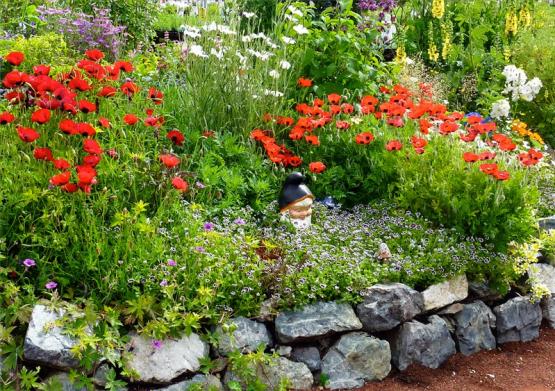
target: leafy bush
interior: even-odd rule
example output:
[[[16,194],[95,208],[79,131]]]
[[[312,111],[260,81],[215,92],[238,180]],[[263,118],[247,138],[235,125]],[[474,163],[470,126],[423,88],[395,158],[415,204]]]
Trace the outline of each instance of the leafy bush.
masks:
[[[37,0],[20,0],[18,1],[2,0],[0,2],[0,8],[2,11],[0,14],[0,37],[5,36],[9,36],[17,34],[22,34],[29,35],[34,31],[37,24],[40,23],[36,9],[37,6],[43,3],[43,1]]]

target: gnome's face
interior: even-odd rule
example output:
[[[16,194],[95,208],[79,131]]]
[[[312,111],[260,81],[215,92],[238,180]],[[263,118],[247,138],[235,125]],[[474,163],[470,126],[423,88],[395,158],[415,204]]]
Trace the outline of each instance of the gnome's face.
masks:
[[[280,208],[280,211],[284,219],[289,219],[296,228],[305,228],[311,225],[312,204],[314,197],[305,183],[305,178],[301,173],[295,172],[289,175],[286,180],[282,189],[278,203]]]
[[[288,217],[291,223],[298,229],[305,229],[311,225],[311,220],[313,199],[311,197],[307,197],[299,201],[292,203],[286,210],[282,211],[282,215],[287,218]]]

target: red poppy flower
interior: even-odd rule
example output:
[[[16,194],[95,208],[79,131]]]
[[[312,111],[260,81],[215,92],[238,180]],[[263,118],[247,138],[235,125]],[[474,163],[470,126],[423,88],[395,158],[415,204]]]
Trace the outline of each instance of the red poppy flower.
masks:
[[[520,153],[518,157],[522,164],[526,166],[529,166],[536,165],[543,156],[544,155],[540,152],[532,148],[526,153]]]
[[[479,123],[484,119],[479,115],[471,115],[466,118],[466,122],[469,124],[475,124]]]
[[[37,148],[33,151],[33,155],[35,159],[40,160],[50,161],[54,158],[53,157],[52,151],[48,148]]]
[[[494,152],[486,151],[481,153],[477,156],[479,156],[479,160],[483,161],[495,159],[496,155]]]
[[[250,138],[251,138],[256,141],[260,141],[265,137],[267,136],[265,132],[266,131],[264,131],[260,129],[254,129],[250,134]]]
[[[271,119],[273,119],[271,114],[269,113],[265,113],[262,118],[262,120],[265,122],[269,122],[273,120]]]
[[[419,152],[418,150],[422,149],[428,144],[427,140],[424,139],[416,136],[412,136],[411,141],[413,148]]]
[[[341,106],[337,105],[331,105],[330,108],[330,113],[333,115],[337,115],[341,113]]]
[[[20,126],[18,126],[17,130],[19,138],[23,141],[26,142],[32,142],[39,138],[40,134],[33,129]]]
[[[302,164],[302,160],[300,157],[296,156],[288,156],[286,160],[286,164],[292,167],[297,167],[301,165]]]
[[[166,136],[169,139],[176,145],[178,146],[182,146],[185,139],[184,135],[179,131],[179,130],[176,129],[169,131]]]
[[[139,121],[138,117],[133,114],[126,114],[123,119],[124,119],[124,122],[129,125],[134,125]]]
[[[388,122],[389,125],[400,128],[401,127],[405,126],[404,125],[403,119],[400,117],[392,117],[394,118],[389,118],[387,122]]]
[[[345,121],[336,121],[336,127],[339,129],[347,130],[350,126],[349,122]]]
[[[215,137],[215,132],[211,130],[204,130],[202,134],[203,134],[203,137],[207,138],[211,138]]]
[[[46,65],[37,65],[33,67],[33,71],[35,75],[40,76],[47,76],[50,72],[50,66]]]
[[[314,135],[306,135],[305,138],[306,142],[310,144],[315,146],[319,146],[320,144],[320,142],[318,136]]]
[[[5,99],[10,103],[15,103],[22,102],[25,100],[26,96],[20,91],[8,91],[4,96]]]
[[[180,192],[186,192],[188,189],[189,187],[188,182],[179,177],[174,177],[172,180],[172,184],[174,188]]]
[[[101,51],[97,49],[90,49],[84,52],[87,58],[93,61],[100,61],[103,57],[104,59],[104,53]]]
[[[97,108],[95,104],[89,101],[85,100],[80,100],[78,103],[78,107],[80,111],[86,114],[88,113],[95,112]]]
[[[471,133],[463,135],[460,136],[461,140],[467,142],[471,142],[475,141],[476,137],[477,137],[478,133]]]
[[[496,171],[491,175],[494,177],[498,180],[502,181],[507,180],[509,179],[510,175],[508,171]]]
[[[149,97],[153,102],[154,103],[158,105],[163,103],[163,99],[164,95],[161,91],[156,90],[155,88],[151,87],[148,93]]]
[[[64,172],[53,176],[52,176],[49,181],[51,185],[58,186],[62,186],[68,183],[70,179],[71,175],[71,172],[67,171]]]
[[[99,163],[101,159],[101,156],[93,154],[89,154],[91,155],[86,155],[83,159],[83,164],[87,166],[94,167],[92,168],[96,167]]]
[[[168,168],[172,168],[176,166],[180,163],[180,159],[176,156],[172,154],[164,154],[159,156],[160,161]]]
[[[391,151],[398,151],[402,149],[402,145],[400,141],[398,140],[390,140],[386,145],[386,150]]]
[[[325,101],[319,98],[315,98],[313,102],[313,106],[318,107],[319,107],[323,106],[325,102],[323,102]]]
[[[276,122],[278,125],[287,126],[292,126],[294,123],[294,119],[290,117],[278,116],[276,120]]]
[[[81,91],[87,91],[92,89],[92,87],[86,80],[79,78],[74,78],[69,82],[68,87],[71,89]]]
[[[78,134],[77,133],[76,126],[77,124],[72,120],[68,119],[64,119],[60,121],[59,125],[59,129],[64,133],[68,135]]]
[[[50,119],[51,118],[51,114],[50,110],[46,109],[40,109],[36,111],[31,115],[31,121],[39,124],[43,124],[47,123]]]
[[[503,151],[511,151],[515,149],[516,149],[516,144],[509,139],[507,139],[499,143],[499,148]]]
[[[374,137],[372,133],[368,132],[363,132],[356,135],[355,140],[356,143],[359,144],[364,145],[368,144],[374,140]]]
[[[121,91],[126,95],[129,97],[133,96],[135,94],[140,90],[138,86],[132,82],[130,81],[126,81],[128,82],[123,83],[121,87]]]
[[[4,112],[0,114],[0,125],[5,125],[11,123],[15,120],[15,116],[12,114],[8,112]]]
[[[296,126],[290,131],[289,136],[289,138],[292,140],[296,140],[294,141],[300,140],[303,138],[305,131],[304,129]]]
[[[118,90],[114,87],[110,86],[105,86],[99,91],[98,96],[101,97],[112,97],[116,95],[117,91]]]
[[[83,142],[83,150],[88,153],[90,154],[94,154],[98,155],[102,153],[102,149],[96,140],[92,139],[85,139]]]
[[[439,130],[440,134],[445,135],[452,133],[458,130],[459,126],[456,122],[450,121],[445,121],[440,125]]]
[[[312,80],[305,78],[302,77],[298,79],[297,84],[299,87],[303,88],[307,88],[312,86],[313,84]]]
[[[472,163],[477,161],[480,160],[479,155],[476,154],[471,152],[467,152],[463,153],[463,158],[465,162]]]
[[[480,165],[480,171],[488,175],[493,175],[498,171],[498,167],[496,163],[485,163]]]
[[[79,180],[78,185],[88,185],[95,184],[96,182],[96,177],[97,173],[95,169],[92,167],[85,165],[81,165],[76,167],[77,175]]]
[[[81,135],[85,137],[91,137],[95,135],[96,134],[96,130],[95,129],[92,125],[88,123],[82,122],[83,123],[78,123],[75,125],[75,129],[76,133]]]
[[[11,52],[5,56],[4,59],[6,61],[10,64],[14,66],[18,66],[19,65],[24,61],[25,57],[23,53],[21,52]]]
[[[109,128],[111,127],[111,123],[110,122],[107,118],[103,117],[99,117],[98,122],[101,127],[105,128]]]
[[[127,73],[129,73],[133,71],[133,66],[130,62],[122,61],[118,61],[114,63],[114,68],[116,68]]]
[[[57,158],[59,159],[54,159],[52,162],[55,168],[61,170],[68,170],[71,166],[71,164],[66,160],[62,158]]]
[[[77,184],[72,183],[68,183],[62,186],[61,187],[62,190],[68,193],[72,193],[76,192],[79,188]]]
[[[338,105],[341,99],[341,95],[340,95],[336,93],[332,93],[327,96],[328,102],[332,105]]]
[[[326,167],[322,162],[311,162],[309,165],[309,169],[312,173],[319,174],[325,171]]]
[[[346,114],[352,114],[354,111],[354,106],[348,103],[345,103],[341,105],[342,112]]]

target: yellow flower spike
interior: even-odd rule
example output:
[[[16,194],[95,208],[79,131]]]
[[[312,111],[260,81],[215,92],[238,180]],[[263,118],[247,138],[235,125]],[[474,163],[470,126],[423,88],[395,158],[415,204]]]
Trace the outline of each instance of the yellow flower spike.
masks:
[[[445,10],[445,5],[444,0],[432,0],[432,16],[435,18],[440,19],[444,16]]]
[[[407,57],[406,52],[404,45],[399,45],[396,50],[396,62],[397,62],[401,64],[405,63]]]

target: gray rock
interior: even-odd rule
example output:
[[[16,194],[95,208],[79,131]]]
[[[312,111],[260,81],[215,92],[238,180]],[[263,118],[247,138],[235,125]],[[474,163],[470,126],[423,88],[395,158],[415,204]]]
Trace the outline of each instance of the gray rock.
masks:
[[[469,291],[472,297],[486,302],[496,301],[502,298],[502,295],[496,290],[490,287],[487,283],[483,282],[477,282],[469,282]]]
[[[54,322],[62,318],[65,312],[63,309],[50,309],[43,305],[35,305],[27,331],[24,343],[24,358],[29,361],[36,362],[48,366],[63,369],[79,368],[79,360],[72,355],[71,350],[76,344],[77,340],[69,336],[63,334],[63,330],[59,327],[54,327]]]
[[[223,390],[222,384],[218,378],[212,375],[203,375],[197,374],[193,378],[181,382],[170,385],[170,386],[159,389],[161,391],[186,391],[190,389],[193,385],[201,385],[203,391],[218,391]]]
[[[361,321],[357,318],[353,309],[350,305],[334,302],[320,302],[315,304],[306,306],[298,311],[280,313],[276,318],[275,323],[277,337],[281,343],[289,343],[302,340],[309,340],[339,332],[358,330],[362,328]]]
[[[270,363],[259,364],[254,368],[258,379],[271,390],[276,390],[280,388],[280,384],[284,380],[287,382],[288,390],[306,390],[311,389],[314,381],[312,374],[307,366],[303,363],[294,362],[282,357],[274,358]],[[224,382],[227,386],[231,381],[238,382],[245,389],[248,385],[244,380],[239,378],[236,374],[228,370],[224,377]]]
[[[301,362],[307,365],[308,368],[312,371],[316,371],[320,370],[321,364],[321,359],[319,349],[315,347],[296,347],[292,350],[291,357],[292,359],[298,362]]]
[[[64,372],[58,372],[49,376],[45,381],[47,391],[48,390],[74,391],[87,391],[87,387],[79,387],[72,382],[71,381],[68,374]]]
[[[458,343],[459,351],[465,355],[470,355],[484,349],[491,350],[496,347],[496,340],[491,330],[495,325],[496,318],[490,308],[481,301],[477,301],[473,303],[464,305],[464,308],[453,316],[455,327],[455,336]]]
[[[92,378],[93,383],[97,386],[102,387],[106,386],[107,380],[107,376],[111,368],[110,364],[104,363],[100,365],[99,365],[94,374]]]
[[[542,318],[542,312],[539,303],[530,303],[530,297],[526,296],[512,298],[505,303],[494,308],[493,311],[496,317],[497,335],[497,342],[502,343],[520,341],[525,342],[533,340],[539,337],[539,328]]]
[[[536,263],[530,266],[528,270],[528,274],[530,278],[535,279],[539,283],[545,285],[549,290],[551,294],[555,294],[555,267],[548,264]]]
[[[268,346],[273,344],[271,335],[266,327],[263,323],[256,322],[243,317],[238,317],[231,320],[225,325],[232,328],[233,332],[225,332],[223,326],[218,326],[216,330],[216,335],[219,336],[218,352],[223,355],[227,355],[237,349],[243,352],[255,352],[260,345]]]
[[[388,342],[371,336],[363,332],[354,332],[342,336],[339,340],[322,359],[321,368],[322,373],[328,376],[328,380],[327,387],[331,389],[350,388],[361,387],[368,381],[380,380],[386,377],[391,369],[391,354]]]
[[[207,357],[209,352],[208,346],[197,334],[185,335],[178,339],[167,339],[161,342],[161,346],[157,347],[153,345],[154,340],[131,332],[131,338],[127,349],[130,353],[130,358],[127,364],[128,368],[136,373],[138,377],[136,380],[142,382],[162,384],[169,383],[174,379],[181,375],[188,373],[193,373],[200,368],[200,359]]]
[[[555,297],[552,295],[543,298],[541,302],[542,313],[543,317],[547,322],[549,327],[551,328],[555,328]]]
[[[555,229],[555,215],[553,216],[547,217],[539,219],[539,227],[546,231],[551,229]]]
[[[281,345],[277,347],[276,352],[279,356],[286,357],[290,357],[292,351],[292,347],[290,346]]]
[[[424,301],[424,309],[427,311],[438,309],[453,303],[465,299],[468,295],[468,282],[465,275],[461,275],[444,282],[430,286],[424,291],[422,293]]]
[[[371,332],[377,332],[390,330],[402,323],[410,320],[423,311],[424,305],[422,294],[403,284],[396,283],[394,284],[380,284],[370,287],[364,294],[364,301],[356,306],[356,310],[357,314],[363,325],[364,330]]]
[[[415,320],[402,324],[398,330],[396,330],[390,342],[393,363],[400,371],[404,370],[410,365],[414,363],[418,364],[431,368],[437,368],[452,355],[456,353],[456,345],[449,332],[446,322],[436,314],[428,318],[428,325]]]

